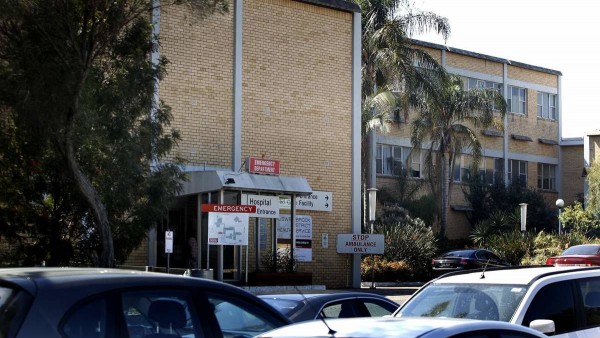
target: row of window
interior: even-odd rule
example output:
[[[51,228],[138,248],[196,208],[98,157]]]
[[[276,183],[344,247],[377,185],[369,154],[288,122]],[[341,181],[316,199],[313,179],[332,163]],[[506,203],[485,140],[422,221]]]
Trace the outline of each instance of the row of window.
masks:
[[[507,111],[518,114],[527,114],[527,89],[514,86],[508,86],[506,95],[505,95],[507,102]],[[538,92],[537,97],[537,116],[546,119],[555,120],[558,118],[557,113],[557,95],[543,92]],[[500,83],[470,78],[466,78],[467,89],[469,90],[477,88],[480,89],[486,88],[491,89],[495,89],[503,95],[503,85]]]
[[[422,167],[424,164],[424,157],[420,151],[407,147],[379,144],[377,145],[376,166],[376,173],[383,175],[399,175],[402,170],[408,169],[407,176],[415,178],[421,178],[425,177]],[[478,174],[481,181],[487,184],[492,184],[503,181],[504,171],[504,162],[503,158],[484,157],[479,164]],[[537,163],[537,188],[547,190],[556,190],[556,165],[541,163]],[[528,161],[523,161],[509,159],[507,169],[509,182],[518,182],[521,184],[526,185],[528,178]],[[473,164],[471,156],[465,155],[461,155],[456,158],[453,170],[453,180],[456,182],[466,182],[470,178]]]

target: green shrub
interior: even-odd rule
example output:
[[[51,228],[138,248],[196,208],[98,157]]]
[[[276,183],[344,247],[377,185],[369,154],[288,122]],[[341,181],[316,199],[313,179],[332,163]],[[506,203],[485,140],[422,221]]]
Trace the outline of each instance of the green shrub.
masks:
[[[559,255],[567,248],[574,245],[589,243],[589,240],[581,233],[575,231],[573,232],[559,235],[554,233],[541,232],[536,235],[533,242],[534,246],[532,251],[520,262],[524,265],[543,265],[548,257]]]
[[[503,259],[513,265],[520,265],[523,258],[532,252],[534,247],[534,235],[529,232],[520,233],[522,232],[514,230],[512,231],[491,235],[487,241],[487,248],[495,252]]]
[[[414,273],[410,265],[403,261],[390,261],[384,260],[379,256],[366,255],[361,262],[361,280],[366,282],[371,281],[373,277],[372,272],[374,269],[375,282],[399,282],[414,281]],[[375,263],[373,266],[373,258]]]
[[[592,212],[588,209],[584,209],[581,203],[577,202],[570,206],[565,207],[561,214],[559,218],[562,223],[563,228],[568,231],[569,230],[573,230],[580,233],[595,233],[598,227],[600,227],[600,220],[595,217]]]

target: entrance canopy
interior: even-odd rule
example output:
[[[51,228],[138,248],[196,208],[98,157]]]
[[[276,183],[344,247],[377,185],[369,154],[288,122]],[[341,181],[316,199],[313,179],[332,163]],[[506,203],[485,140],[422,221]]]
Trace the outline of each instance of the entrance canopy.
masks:
[[[308,195],[313,192],[305,177],[286,176],[278,175],[279,176],[269,175],[253,174],[245,172],[215,171],[194,171],[187,173],[188,180],[183,183],[183,191],[178,195],[182,196],[214,191],[223,189],[232,190],[243,190],[255,192],[260,192],[282,194]]]

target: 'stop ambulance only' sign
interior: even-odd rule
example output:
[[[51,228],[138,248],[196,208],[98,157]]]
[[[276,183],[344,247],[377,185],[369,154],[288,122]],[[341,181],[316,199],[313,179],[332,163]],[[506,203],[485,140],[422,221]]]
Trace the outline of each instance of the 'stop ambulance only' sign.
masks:
[[[336,247],[338,253],[365,254],[384,254],[384,235],[378,234],[338,234]]]

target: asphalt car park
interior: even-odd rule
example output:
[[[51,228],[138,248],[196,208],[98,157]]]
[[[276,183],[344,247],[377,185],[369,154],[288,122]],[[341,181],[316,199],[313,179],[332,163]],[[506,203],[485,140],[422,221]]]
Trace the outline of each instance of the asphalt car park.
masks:
[[[257,297],[237,287],[206,279],[166,274],[114,269],[70,268],[17,268],[13,269],[0,269],[0,338],[31,337],[57,337],[78,338],[111,337],[250,337],[289,324],[289,319]]]

